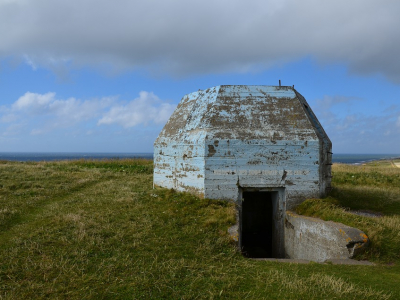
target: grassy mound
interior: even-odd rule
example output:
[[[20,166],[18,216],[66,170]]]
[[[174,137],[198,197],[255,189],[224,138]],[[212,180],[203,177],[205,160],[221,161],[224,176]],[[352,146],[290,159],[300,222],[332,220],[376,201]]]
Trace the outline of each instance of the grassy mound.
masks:
[[[379,161],[360,166],[336,164],[333,167],[333,189],[329,197],[325,199],[310,199],[302,203],[297,209],[298,213],[343,223],[347,225],[355,227],[363,231],[369,236],[371,243],[368,251],[359,258],[385,263],[391,264],[400,260],[400,169],[395,166],[388,161]],[[358,211],[376,214],[379,217],[361,216],[353,213]]]
[[[398,256],[391,256],[391,266],[380,264],[374,267],[325,265],[313,263],[302,265],[249,260],[241,256],[229,241],[226,229],[235,222],[235,209],[232,203],[199,199],[189,194],[163,189],[152,190],[152,161],[127,159],[126,160],[39,162],[0,162],[0,299],[41,299],[45,298],[90,299],[304,299],[400,299],[399,273],[400,269]],[[339,210],[342,198],[338,197],[335,203]],[[342,191],[343,186],[338,186],[338,192]]]

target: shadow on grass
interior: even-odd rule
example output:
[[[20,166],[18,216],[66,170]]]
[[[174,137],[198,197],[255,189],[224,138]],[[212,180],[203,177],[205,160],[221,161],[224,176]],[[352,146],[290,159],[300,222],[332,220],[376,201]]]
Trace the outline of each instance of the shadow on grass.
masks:
[[[400,215],[400,201],[399,197],[388,189],[376,189],[365,186],[361,186],[357,188],[353,186],[343,186],[339,188],[336,187],[332,189],[330,196],[334,198],[338,201],[338,205],[347,208],[351,210],[369,210],[382,213],[389,216],[394,215]]]

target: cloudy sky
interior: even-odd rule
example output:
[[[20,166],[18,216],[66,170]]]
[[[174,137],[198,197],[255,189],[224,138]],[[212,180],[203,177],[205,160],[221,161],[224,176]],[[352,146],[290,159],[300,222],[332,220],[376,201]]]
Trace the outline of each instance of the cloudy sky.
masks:
[[[400,0],[354,0],[350,1],[294,0],[114,0],[0,0],[0,152],[152,152],[153,142],[181,98],[187,93],[223,84],[277,85],[280,78],[283,85],[293,85],[308,101],[333,142],[333,152],[338,153],[400,153]]]

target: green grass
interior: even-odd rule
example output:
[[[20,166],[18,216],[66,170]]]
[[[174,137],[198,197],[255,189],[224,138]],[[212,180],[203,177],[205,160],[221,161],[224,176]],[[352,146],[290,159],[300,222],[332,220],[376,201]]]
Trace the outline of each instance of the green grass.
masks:
[[[358,258],[362,259],[366,259],[378,262],[398,265],[400,258],[400,168],[395,167],[390,161],[379,161],[360,166],[336,164],[333,167],[333,178],[332,182],[333,188],[329,198],[323,199],[310,199],[302,203],[297,209],[298,213],[321,218],[325,220],[330,220],[340,222],[363,230],[370,238],[371,243],[368,251]],[[358,210],[377,213],[377,214],[383,216],[378,218],[354,215],[351,211],[356,211]]]
[[[248,260],[238,253],[227,235],[227,228],[235,222],[235,208],[232,203],[198,198],[189,194],[165,189],[152,189],[152,161],[127,159],[123,160],[52,162],[0,162],[0,299],[220,299],[400,299],[400,277],[399,257],[385,252],[383,245],[389,242],[382,240],[369,257],[379,262],[375,267],[326,265],[314,263],[304,265]],[[338,211],[348,206],[350,199],[338,197],[344,188],[360,187],[349,183],[341,184],[334,182],[336,195],[322,203],[333,206]],[[389,191],[385,196],[394,197],[386,203],[398,209],[396,193],[390,194],[391,183],[385,178],[380,185],[367,187]],[[379,224],[394,234],[398,214],[396,210]],[[356,216],[345,220],[359,224],[365,221]],[[397,236],[390,241],[397,247]],[[339,172],[334,168],[334,176],[339,178]],[[308,206],[310,212],[317,202]],[[380,211],[386,211],[384,205]]]

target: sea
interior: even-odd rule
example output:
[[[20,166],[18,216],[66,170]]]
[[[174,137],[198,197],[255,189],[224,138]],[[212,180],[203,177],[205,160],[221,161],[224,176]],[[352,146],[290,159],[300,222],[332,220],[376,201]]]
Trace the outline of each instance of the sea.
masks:
[[[0,152],[0,160],[15,161],[48,161],[69,160],[86,159],[91,160],[114,159],[137,158],[153,159],[153,153],[100,153],[78,152]]]
[[[94,159],[96,160],[107,159],[142,158],[149,159],[153,159],[153,153],[87,153],[73,152],[69,153],[57,152],[0,152],[0,160],[13,161],[50,161],[65,160],[88,159]],[[400,158],[400,154],[336,154],[334,153],[332,157],[333,163],[356,164],[362,164],[367,162],[385,159],[389,159]]]

